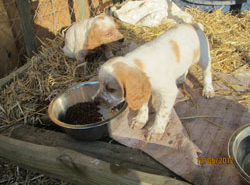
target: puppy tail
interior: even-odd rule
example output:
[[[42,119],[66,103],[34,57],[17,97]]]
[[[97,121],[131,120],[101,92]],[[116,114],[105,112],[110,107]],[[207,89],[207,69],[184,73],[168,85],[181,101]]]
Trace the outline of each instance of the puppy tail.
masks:
[[[204,26],[200,23],[193,23],[195,24],[191,24],[196,28],[194,29],[199,29],[203,31],[204,31]]]

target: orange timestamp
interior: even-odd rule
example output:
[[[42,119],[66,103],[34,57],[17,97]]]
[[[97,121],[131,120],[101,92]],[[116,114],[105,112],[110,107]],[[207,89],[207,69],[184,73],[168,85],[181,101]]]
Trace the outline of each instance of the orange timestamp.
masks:
[[[233,164],[234,158],[232,157],[198,157],[197,159],[197,163],[201,165],[206,164],[220,164],[218,165],[227,164]]]

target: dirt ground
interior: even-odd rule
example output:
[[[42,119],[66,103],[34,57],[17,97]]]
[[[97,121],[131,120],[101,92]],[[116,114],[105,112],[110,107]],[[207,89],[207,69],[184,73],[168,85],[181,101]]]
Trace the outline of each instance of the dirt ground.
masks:
[[[73,184],[65,182],[61,180],[54,178],[52,178],[40,173],[38,173],[32,170],[28,170],[10,162],[2,158],[0,158],[0,185],[73,185]]]

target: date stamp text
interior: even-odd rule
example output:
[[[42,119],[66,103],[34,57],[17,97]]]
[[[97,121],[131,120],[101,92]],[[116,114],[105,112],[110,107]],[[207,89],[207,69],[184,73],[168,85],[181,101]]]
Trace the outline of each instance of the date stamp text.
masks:
[[[230,157],[198,157],[197,159],[197,163],[201,165],[206,164],[217,164],[221,165],[226,164],[233,164],[234,158]]]

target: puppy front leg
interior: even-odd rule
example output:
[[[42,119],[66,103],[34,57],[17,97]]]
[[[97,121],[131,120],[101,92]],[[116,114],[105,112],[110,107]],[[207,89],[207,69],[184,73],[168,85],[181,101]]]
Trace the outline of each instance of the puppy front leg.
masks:
[[[79,51],[76,53],[76,57],[77,63],[78,64],[77,67],[78,70],[83,71],[83,74],[86,75],[87,73],[87,62],[85,60],[86,55],[87,57],[87,52],[86,50],[83,50]]]
[[[176,84],[171,84],[173,85],[169,85],[167,88],[161,89],[157,89],[153,92],[152,97],[152,102],[156,112],[155,120],[152,126],[146,135],[147,142],[148,141],[154,142],[161,139],[164,133],[166,127],[169,121],[169,117],[175,102],[177,96],[178,90]]]
[[[134,116],[130,122],[129,120],[129,124],[130,128],[135,129],[142,129],[148,120],[148,103],[145,103],[138,111],[135,117]]]
[[[85,59],[87,55],[87,51],[85,50],[78,50],[80,51],[76,52],[76,59],[79,65],[80,64],[82,63],[85,62]]]

